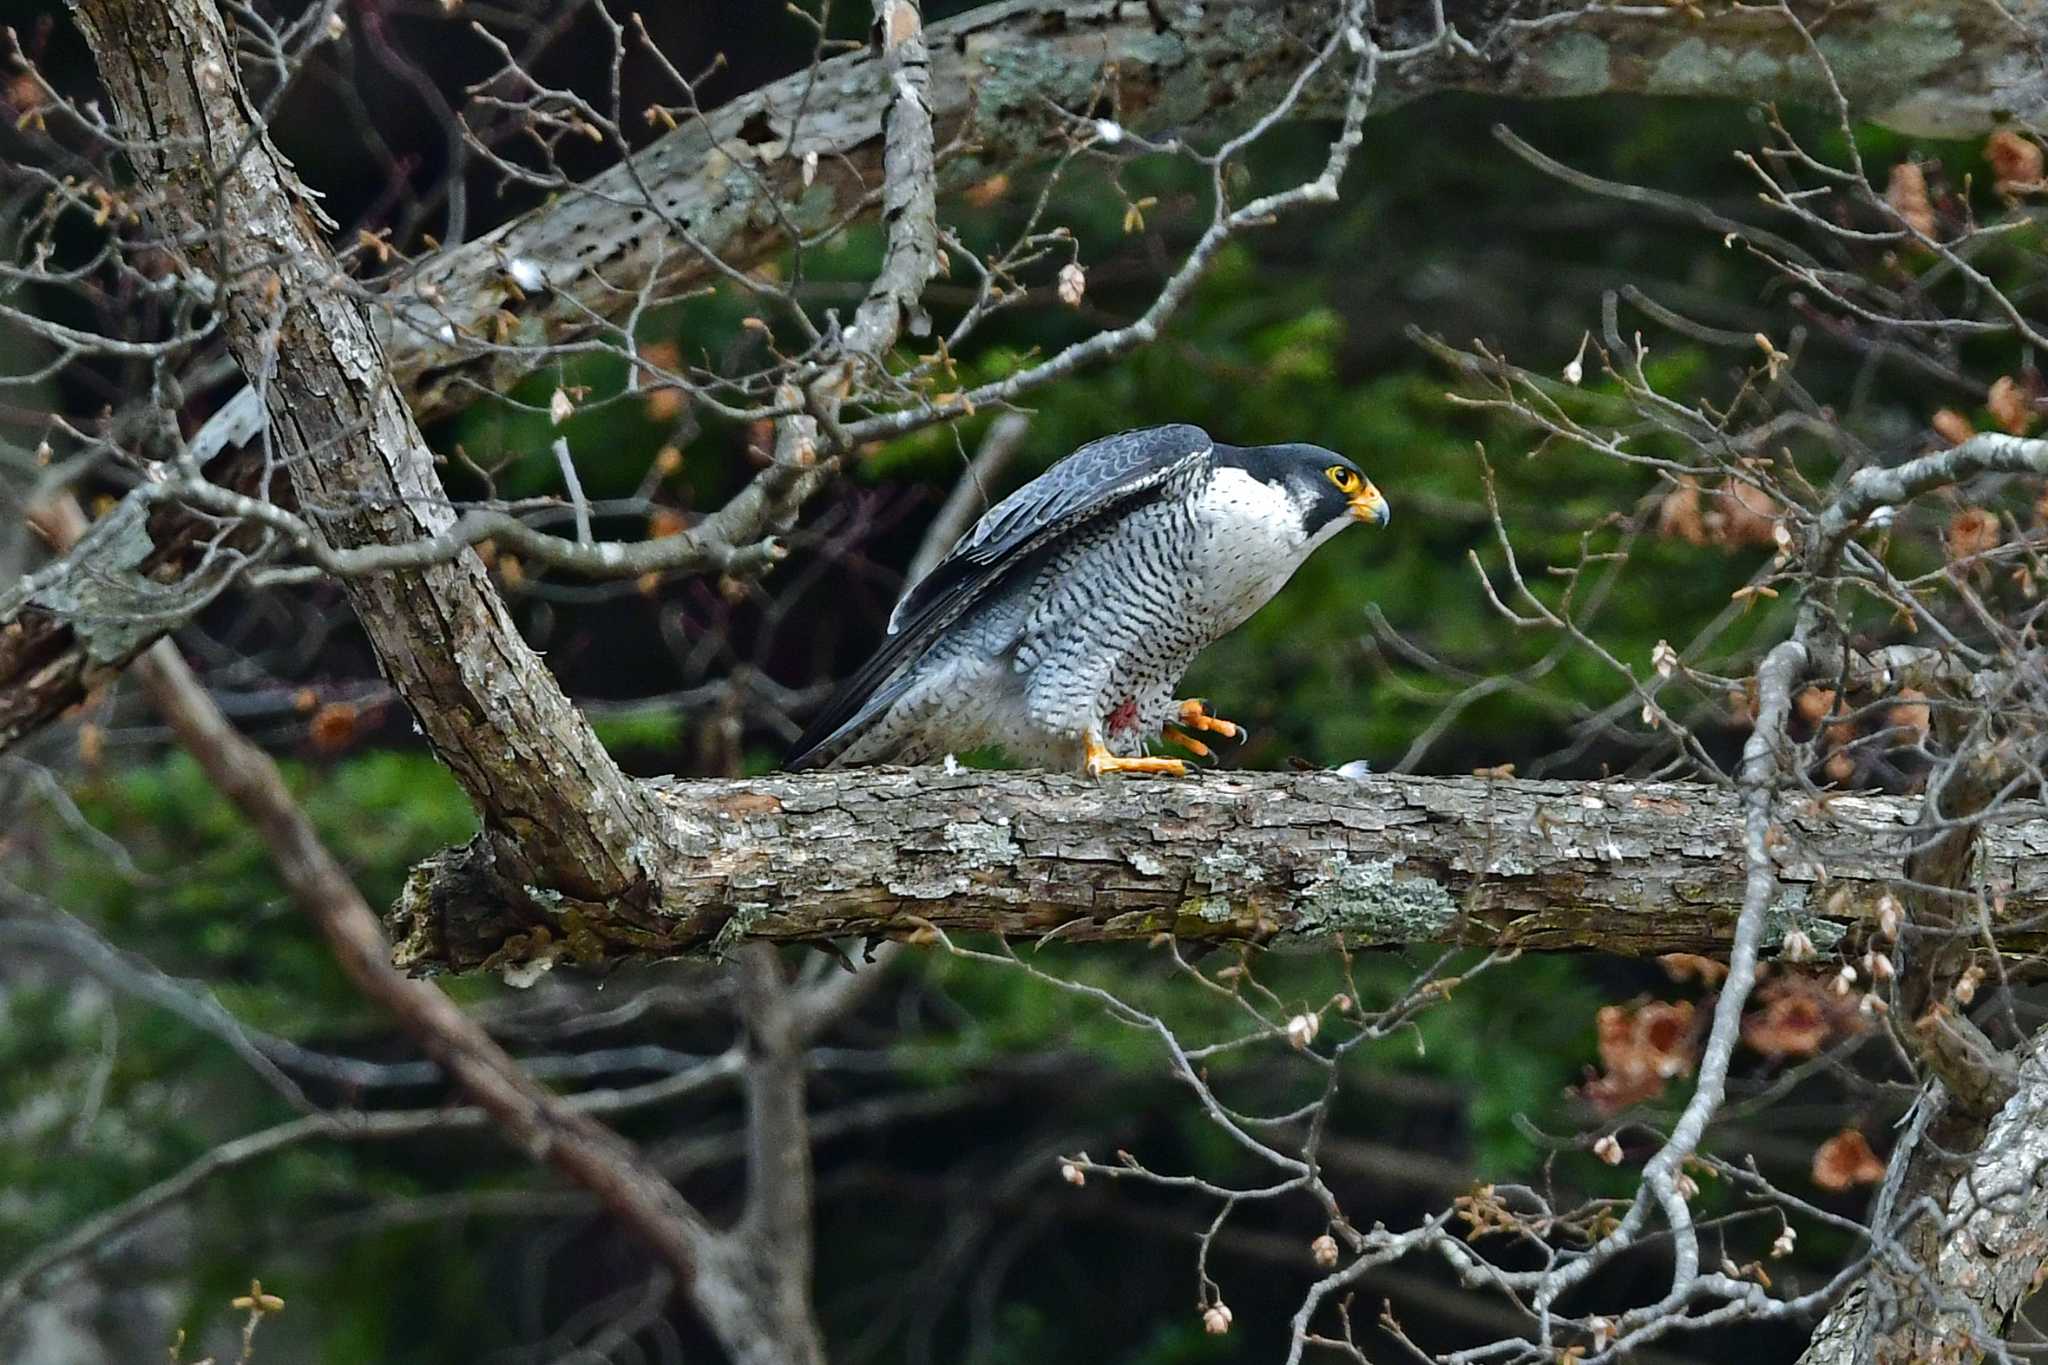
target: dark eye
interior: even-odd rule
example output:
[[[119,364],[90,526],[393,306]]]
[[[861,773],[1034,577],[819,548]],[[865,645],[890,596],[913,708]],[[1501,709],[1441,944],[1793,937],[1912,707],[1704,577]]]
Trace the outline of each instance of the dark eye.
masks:
[[[1330,466],[1325,470],[1326,476],[1339,491],[1347,494],[1353,492],[1358,487],[1358,476],[1352,471],[1342,466]]]

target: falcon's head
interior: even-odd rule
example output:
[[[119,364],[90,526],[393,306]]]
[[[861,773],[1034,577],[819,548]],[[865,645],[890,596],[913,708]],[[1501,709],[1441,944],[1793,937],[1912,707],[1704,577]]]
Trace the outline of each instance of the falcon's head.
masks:
[[[1236,467],[1283,493],[1294,514],[1300,518],[1303,539],[1316,545],[1355,521],[1383,527],[1389,520],[1390,510],[1384,496],[1352,461],[1328,449],[1303,442],[1253,447],[1215,446],[1215,463],[1220,467]]]

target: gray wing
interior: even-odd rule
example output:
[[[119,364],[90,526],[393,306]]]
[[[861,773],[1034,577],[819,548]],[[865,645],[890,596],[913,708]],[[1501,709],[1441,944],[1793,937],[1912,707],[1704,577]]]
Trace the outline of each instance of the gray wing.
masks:
[[[992,569],[1042,543],[1046,537],[1160,485],[1208,453],[1214,444],[1205,430],[1187,423],[1122,432],[1085,445],[990,509],[923,578],[909,588],[892,613],[888,629],[893,636],[932,603],[985,576]]]
[[[1214,443],[1200,427],[1178,424],[1120,433],[1083,446],[988,511],[930,572],[908,590],[891,615],[888,639],[812,720],[783,766],[791,771],[827,764],[893,703],[910,676],[907,665],[1017,564],[1060,533],[1142,496],[1207,459]]]

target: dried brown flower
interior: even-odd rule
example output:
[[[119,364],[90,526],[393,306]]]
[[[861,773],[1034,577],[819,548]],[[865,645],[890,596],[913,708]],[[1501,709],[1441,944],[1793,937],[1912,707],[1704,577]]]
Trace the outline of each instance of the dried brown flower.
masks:
[[[1982,152],[1993,169],[1995,188],[2002,193],[2014,194],[2038,191],[2043,188],[2044,153],[2040,144],[2014,130],[2002,128],[1994,131],[1987,139]]]
[[[1859,1130],[1845,1129],[1821,1145],[1815,1152],[1812,1165],[1813,1182],[1822,1189],[1840,1192],[1859,1184],[1873,1184],[1884,1176],[1885,1166],[1876,1156]]]
[[[1891,207],[1908,226],[1923,236],[1933,237],[1938,226],[1929,194],[1925,172],[1917,162],[1905,161],[1892,166],[1885,196]]]

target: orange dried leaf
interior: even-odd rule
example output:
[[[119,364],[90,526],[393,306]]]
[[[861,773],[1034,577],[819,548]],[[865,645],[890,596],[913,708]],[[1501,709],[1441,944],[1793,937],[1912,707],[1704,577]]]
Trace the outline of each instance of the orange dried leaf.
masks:
[[[1808,725],[1818,725],[1823,718],[1837,710],[1838,704],[1837,694],[1834,690],[1820,687],[1807,687],[1795,696],[1793,704],[1796,715]]]
[[[1707,524],[1716,541],[1727,549],[1748,545],[1775,547],[1779,505],[1771,496],[1753,485],[1731,480],[1717,495],[1713,509],[1707,515]]]
[[[1898,693],[1899,703],[1887,709],[1886,724],[1891,728],[1907,731],[1913,739],[1922,739],[1930,732],[1931,710],[1925,693],[1916,689],[1902,688]]]
[[[1706,546],[1708,538],[1701,512],[1701,496],[1697,481],[1686,475],[1660,502],[1658,513],[1658,533],[1664,537],[1679,539],[1696,546]]]
[[[2000,129],[1993,132],[1986,141],[1983,151],[1993,170],[1995,187],[2002,193],[2023,193],[2043,189],[2044,154],[2040,144],[2011,129]]]
[[[2016,436],[2024,436],[2034,422],[2036,414],[2034,402],[2026,390],[2008,374],[1996,380],[1990,388],[1986,404],[1993,417],[2005,431]]]
[[[645,402],[645,414],[650,420],[661,422],[671,421],[680,416],[686,406],[687,396],[681,388],[673,386],[665,386],[647,391]]]
[[[988,177],[963,191],[962,196],[970,206],[979,209],[987,208],[1005,198],[1011,186],[1010,177],[1005,173],[999,173]]]
[[[347,747],[356,737],[359,726],[359,714],[356,707],[346,702],[331,702],[319,708],[309,723],[309,736],[315,749],[323,753],[335,753]]]
[[[1673,981],[1683,981],[1695,978],[1708,987],[1718,985],[1728,972],[1727,964],[1706,956],[1688,953],[1672,953],[1660,956],[1659,961]]]
[[[1890,173],[1886,194],[1887,202],[1905,223],[1916,232],[1931,238],[1936,230],[1936,220],[1929,194],[1925,173],[1918,163],[1907,161],[1895,164]]]
[[[1938,435],[1952,446],[1967,442],[1975,433],[1974,426],[1966,415],[1952,408],[1946,408],[1937,412],[1931,420],[1931,425]]]
[[[1620,1006],[1604,1006],[1596,1016],[1597,1042],[1604,1074],[1589,1081],[1580,1092],[1593,1104],[1610,1113],[1661,1094],[1670,1078],[1691,1073],[1695,1054],[1694,1008],[1690,1001],[1673,1003],[1652,1001],[1633,1009]]]
[[[1742,1041],[1756,1052],[1773,1059],[1810,1056],[1826,1044],[1834,1031],[1832,1002],[1821,987],[1807,976],[1791,975],[1776,978],[1761,989],[1762,1008],[1744,1015]]]
[[[1961,560],[1987,553],[1997,548],[2003,541],[2002,529],[1998,517],[1989,510],[1979,507],[1965,507],[1952,518],[1946,533],[1947,547],[1951,560]]]
[[[1840,1192],[1861,1184],[1871,1184],[1883,1178],[1886,1169],[1859,1130],[1845,1129],[1821,1145],[1814,1154],[1812,1172],[1813,1182],[1822,1189]]]

